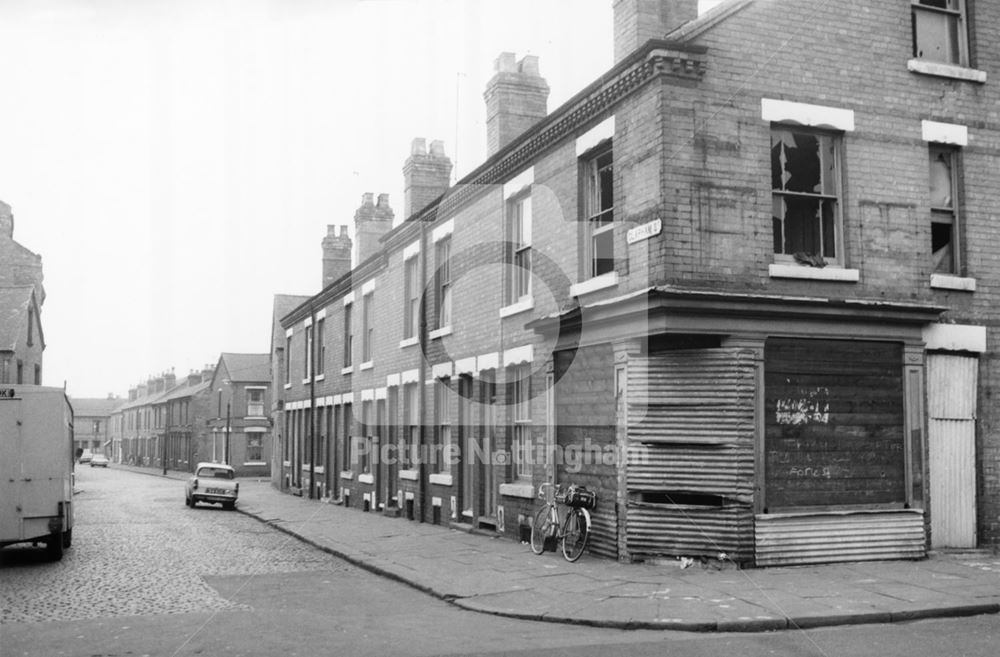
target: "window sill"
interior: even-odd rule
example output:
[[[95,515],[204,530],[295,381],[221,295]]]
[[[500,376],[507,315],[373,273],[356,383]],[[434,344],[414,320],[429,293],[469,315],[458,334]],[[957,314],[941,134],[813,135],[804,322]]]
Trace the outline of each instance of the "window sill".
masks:
[[[432,484],[444,486],[453,486],[453,479],[451,474],[445,473],[434,473],[429,475],[429,482]]]
[[[415,336],[414,337],[403,339],[405,340],[400,341],[399,346],[401,349],[419,344],[419,338]]]
[[[352,374],[353,372],[353,366],[349,366],[341,369],[341,374],[343,375]]]
[[[499,493],[501,496],[514,497],[528,499],[533,499],[535,495],[535,491],[534,486],[530,483],[519,483],[504,483],[499,485]]]
[[[312,471],[316,474],[325,474],[325,466],[314,466]]]
[[[316,382],[320,382],[325,380],[325,374],[319,374],[315,376],[314,375],[313,381]]]
[[[784,264],[770,264],[768,272],[771,278],[784,278],[818,280],[841,282],[858,282],[860,277],[859,270],[829,266],[824,268],[819,268],[800,265]]]
[[[370,473],[363,473],[358,475],[357,482],[365,484],[374,484],[374,475]]]
[[[284,468],[285,467],[291,467],[291,462],[288,460],[283,460],[282,464]]]
[[[940,77],[972,82],[983,83],[987,82],[987,72],[966,67],[914,58],[907,61],[907,69],[912,72]]]
[[[351,471],[341,471],[340,476],[341,479],[346,480],[353,480],[354,478],[354,473]]]
[[[976,279],[974,278],[942,274],[931,274],[930,284],[932,288],[972,292],[976,291]]]
[[[266,466],[268,462],[262,461],[247,461],[243,463],[243,465],[248,467],[253,466],[255,467],[260,466]]]
[[[415,469],[409,470],[400,470],[398,473],[399,478],[412,481],[417,481],[419,477],[419,471]]]
[[[618,281],[616,272],[611,272],[571,285],[570,288],[570,296],[576,297],[616,286]]]
[[[303,379],[302,382],[303,385],[307,385],[311,383],[312,381],[312,379],[308,377],[307,377]]]
[[[534,309],[533,298],[529,296],[510,305],[500,308],[499,313],[500,318],[505,318]]]
[[[291,389],[292,385],[291,383],[285,383],[283,387],[286,391],[287,390]]]
[[[452,334],[452,329],[451,325],[450,325],[431,331],[430,331],[428,335],[429,339],[437,339],[442,337],[447,336]]]
[[[359,369],[360,371],[372,369],[374,365],[373,361],[367,361],[360,364]]]
[[[255,415],[253,416],[245,416],[243,419],[246,421],[261,421],[269,419],[265,416],[261,416]]]

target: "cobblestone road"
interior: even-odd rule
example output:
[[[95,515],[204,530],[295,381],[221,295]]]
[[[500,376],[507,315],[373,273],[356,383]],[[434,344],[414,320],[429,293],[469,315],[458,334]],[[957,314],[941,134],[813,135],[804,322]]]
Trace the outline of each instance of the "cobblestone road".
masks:
[[[205,583],[205,576],[248,576],[311,571],[336,572],[339,579],[361,573],[356,568],[271,529],[246,516],[208,505],[191,510],[184,506],[184,482],[117,470],[77,467],[73,546],[59,563],[44,562],[40,548],[10,547],[0,551],[0,623],[80,620],[147,614],[165,614],[240,609],[240,605],[227,601]]]

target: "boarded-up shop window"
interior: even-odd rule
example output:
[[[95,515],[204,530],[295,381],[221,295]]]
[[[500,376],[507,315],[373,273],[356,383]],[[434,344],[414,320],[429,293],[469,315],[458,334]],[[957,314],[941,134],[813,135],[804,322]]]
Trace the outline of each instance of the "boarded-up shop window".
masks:
[[[907,456],[903,421],[902,344],[883,342],[770,339],[765,348],[765,505],[768,510],[808,507],[867,506],[877,508],[902,507],[907,501],[906,478]]]

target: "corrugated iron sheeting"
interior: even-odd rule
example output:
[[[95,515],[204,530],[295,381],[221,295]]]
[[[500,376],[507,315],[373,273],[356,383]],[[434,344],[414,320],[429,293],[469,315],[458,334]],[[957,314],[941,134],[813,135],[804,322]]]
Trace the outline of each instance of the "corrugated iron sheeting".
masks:
[[[627,486],[630,491],[669,491],[713,494],[750,503],[753,492],[753,453],[750,447],[678,445],[657,444],[653,445],[633,445],[629,445],[629,459],[627,471]]]
[[[927,364],[928,392],[928,416],[933,419],[974,419],[976,414],[978,369],[978,359],[969,357],[944,356],[935,354],[928,357]]]
[[[728,501],[724,506],[700,506],[631,501],[627,508],[626,535],[629,553],[634,556],[702,556],[716,558],[721,551],[738,561],[753,560],[753,518],[751,506],[754,482],[754,439],[755,367],[752,354],[745,350],[728,348],[665,352],[629,361],[629,459],[626,476],[628,493],[687,493],[712,495]]]
[[[723,552],[729,559],[739,562],[750,562],[753,557],[753,514],[750,506],[711,507],[630,503],[628,507],[628,545],[630,554],[634,557],[651,556],[702,556],[715,559]]]
[[[618,557],[617,534],[617,522],[613,502],[606,504],[599,504],[598,508],[591,512],[592,529],[588,545],[589,552],[613,559]]]
[[[888,511],[805,515],[773,515],[763,514],[755,516],[756,530],[755,560],[757,566],[767,566],[913,558],[920,558],[926,555],[923,512],[919,510]]]

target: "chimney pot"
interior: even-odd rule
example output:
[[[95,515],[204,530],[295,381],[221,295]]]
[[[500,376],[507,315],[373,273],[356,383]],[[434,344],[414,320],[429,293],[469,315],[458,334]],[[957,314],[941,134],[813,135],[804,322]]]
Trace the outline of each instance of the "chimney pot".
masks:
[[[404,164],[404,217],[408,218],[425,207],[449,189],[451,180],[452,163],[445,153],[444,144],[442,140],[432,140],[430,144],[430,151],[412,152]],[[426,140],[419,138],[421,144]]]
[[[538,56],[528,55],[517,62],[514,54],[504,52],[495,61],[496,73],[488,83],[484,95],[487,108],[487,153],[490,157],[513,141],[547,115],[548,84],[540,74]]]
[[[494,68],[495,72],[516,72],[516,55],[512,52],[502,52],[496,59],[494,63]]]
[[[411,155],[420,155],[426,153],[426,142],[425,138],[418,137],[413,139],[411,143]]]
[[[370,192],[365,192],[362,197],[362,206],[370,206],[374,204],[374,194]]]

